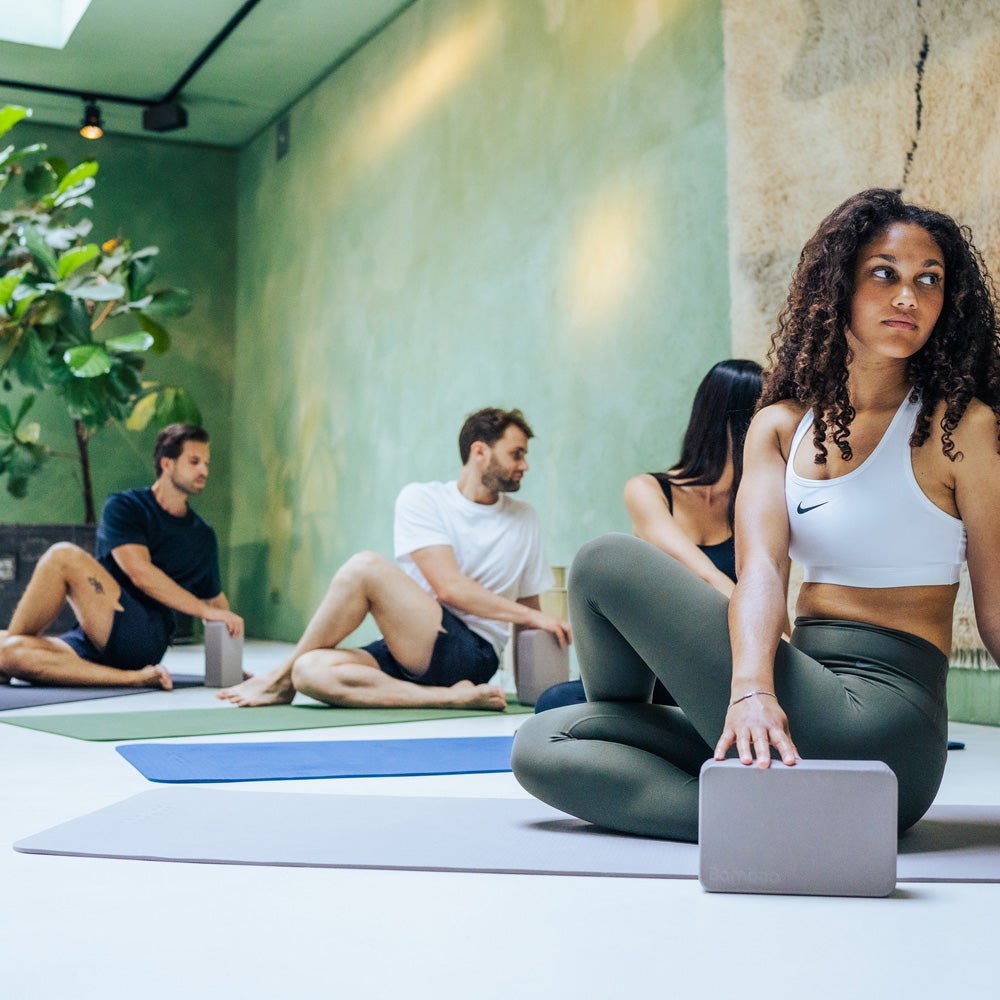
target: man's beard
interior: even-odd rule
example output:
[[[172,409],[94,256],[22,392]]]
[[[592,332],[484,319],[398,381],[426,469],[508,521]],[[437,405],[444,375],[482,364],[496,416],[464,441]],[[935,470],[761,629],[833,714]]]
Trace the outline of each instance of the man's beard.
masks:
[[[199,484],[193,483],[184,483],[180,482],[175,478],[171,476],[171,483],[180,492],[188,496],[199,496],[203,490],[205,485],[204,483]]]
[[[518,491],[520,487],[520,479],[504,476],[498,463],[493,462],[483,474],[481,481],[484,488],[492,492],[505,493]]]

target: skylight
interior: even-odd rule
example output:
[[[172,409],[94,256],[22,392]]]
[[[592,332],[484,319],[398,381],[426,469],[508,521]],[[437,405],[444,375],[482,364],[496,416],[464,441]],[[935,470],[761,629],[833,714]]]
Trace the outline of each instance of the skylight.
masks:
[[[0,0],[0,40],[59,49],[63,48],[92,1],[89,0]]]

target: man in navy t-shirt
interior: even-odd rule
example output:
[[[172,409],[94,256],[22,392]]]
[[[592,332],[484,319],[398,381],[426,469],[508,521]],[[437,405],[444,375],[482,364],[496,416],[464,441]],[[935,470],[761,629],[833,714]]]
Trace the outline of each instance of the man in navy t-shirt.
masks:
[[[243,633],[243,619],[231,612],[220,581],[215,531],[188,506],[188,497],[202,493],[209,469],[209,437],[202,428],[176,423],[160,432],[153,452],[157,478],[152,487],[113,494],[105,503],[97,533],[96,558],[72,543],[57,543],[42,556],[16,609],[0,648],[0,684],[16,678],[41,684],[138,686],[172,688],[172,679],[160,663],[175,625],[175,611],[223,623],[232,637]],[[42,636],[67,600],[76,614],[78,626],[58,637]]]

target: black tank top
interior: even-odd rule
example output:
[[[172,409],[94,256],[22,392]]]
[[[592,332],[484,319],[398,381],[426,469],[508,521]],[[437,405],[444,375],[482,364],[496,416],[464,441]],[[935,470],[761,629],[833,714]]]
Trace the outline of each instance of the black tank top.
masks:
[[[698,547],[710,560],[717,569],[735,582],[736,578],[735,557],[735,545],[733,535],[724,541],[713,545],[699,545]],[[665,473],[655,473],[650,473],[657,481],[667,501],[669,510],[673,513],[672,495],[670,477]]]

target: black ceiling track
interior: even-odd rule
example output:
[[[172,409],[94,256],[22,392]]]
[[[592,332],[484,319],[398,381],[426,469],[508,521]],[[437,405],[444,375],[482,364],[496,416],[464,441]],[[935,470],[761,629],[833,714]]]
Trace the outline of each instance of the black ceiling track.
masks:
[[[14,80],[0,79],[0,87],[6,87],[79,98],[83,100],[101,101],[145,107],[168,105],[177,100],[181,92],[190,80],[262,0],[247,0],[205,47],[185,70],[166,94],[158,98],[141,98],[122,95],[28,83]]]

